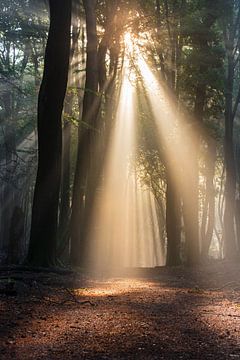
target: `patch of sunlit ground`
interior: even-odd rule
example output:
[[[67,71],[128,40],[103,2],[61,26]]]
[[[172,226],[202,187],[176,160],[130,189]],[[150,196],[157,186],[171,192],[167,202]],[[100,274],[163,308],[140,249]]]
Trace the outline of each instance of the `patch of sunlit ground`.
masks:
[[[13,358],[17,360],[50,359],[104,359],[160,359],[159,354],[165,359],[223,359],[240,358],[240,328],[239,267],[227,268],[226,265],[220,268],[186,270],[181,268],[171,269],[158,269],[145,271],[146,278],[142,278],[143,270],[138,270],[139,278],[106,278],[102,280],[81,278],[76,285],[75,299],[61,288],[56,291],[50,287],[45,289],[46,297],[41,300],[37,298],[33,301],[30,293],[28,300],[0,298],[1,309],[0,316],[1,335],[0,346],[4,360],[9,360]],[[88,299],[89,303],[80,303]]]
[[[137,291],[144,291],[144,289],[148,289],[151,283],[137,279],[110,279],[105,282],[96,283],[96,286],[92,286],[88,288],[84,288],[74,289],[74,294],[80,297],[97,297],[114,296],[118,296],[126,294],[130,294]]]

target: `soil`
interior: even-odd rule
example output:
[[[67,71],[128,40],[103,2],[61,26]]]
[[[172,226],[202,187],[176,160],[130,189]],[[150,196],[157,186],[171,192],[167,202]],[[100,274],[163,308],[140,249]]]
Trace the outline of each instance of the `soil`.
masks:
[[[174,268],[129,269],[111,276],[103,273],[99,275],[79,272],[63,273],[22,271],[21,269],[2,269],[0,273],[0,360],[17,360],[98,359],[216,359],[240,359],[240,265],[225,262],[217,263],[191,268],[178,267]]]

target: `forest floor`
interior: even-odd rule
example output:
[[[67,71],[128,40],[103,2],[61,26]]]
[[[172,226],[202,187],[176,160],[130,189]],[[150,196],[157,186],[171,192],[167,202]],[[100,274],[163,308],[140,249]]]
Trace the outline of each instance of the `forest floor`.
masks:
[[[209,265],[190,268],[177,267],[173,268],[136,269],[110,277],[105,274],[99,276],[74,272],[67,274],[21,271],[17,269],[0,269],[0,360],[17,360],[100,359],[215,359],[240,359],[240,266],[223,262]]]

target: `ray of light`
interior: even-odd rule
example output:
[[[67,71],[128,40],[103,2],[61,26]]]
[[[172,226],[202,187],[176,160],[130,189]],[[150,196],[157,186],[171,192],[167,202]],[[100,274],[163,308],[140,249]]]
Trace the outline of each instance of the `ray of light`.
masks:
[[[199,186],[198,181],[199,177],[198,170],[198,151],[200,143],[199,127],[196,127],[197,121],[193,119],[189,121],[186,111],[177,105],[177,101],[167,88],[163,81],[156,77],[154,73],[149,66],[141,53],[140,49],[135,49],[138,55],[137,64],[138,70],[145,92],[158,132],[158,140],[164,150],[164,161],[167,167],[167,171],[170,175],[175,187],[179,193],[183,195],[185,207],[184,206],[185,214],[189,220],[187,226],[192,238],[195,238],[196,231],[195,224],[196,217],[199,216],[195,200],[189,193],[189,189],[191,185],[191,191],[195,191],[195,195],[199,197]]]
[[[139,70],[145,87],[146,93],[158,132],[158,140],[164,150],[164,160],[167,170],[168,176],[170,176],[175,187],[179,194],[184,194],[185,213],[189,220],[188,223],[190,233],[195,237],[195,222],[194,218],[196,209],[194,199],[189,194],[189,186],[193,186],[196,179],[194,174],[198,171],[196,161],[197,151],[196,145],[198,138],[192,127],[186,122],[178,112],[176,106],[172,100],[170,95],[161,82],[157,80],[150,68],[142,56],[139,56],[138,61]],[[198,188],[196,183],[196,190]]]
[[[136,155],[136,91],[129,76],[130,70],[129,60],[125,58],[123,73],[122,84],[117,112],[103,171],[103,180],[96,199],[93,213],[90,237],[90,261],[91,267],[108,269],[119,267],[145,266],[163,265],[156,262],[163,259],[160,255],[154,259],[153,253],[156,249],[160,252],[160,246],[154,248],[154,243],[152,227],[157,227],[156,215],[151,214],[157,211],[154,209],[154,203],[146,190],[141,187],[133,167],[134,159]]]

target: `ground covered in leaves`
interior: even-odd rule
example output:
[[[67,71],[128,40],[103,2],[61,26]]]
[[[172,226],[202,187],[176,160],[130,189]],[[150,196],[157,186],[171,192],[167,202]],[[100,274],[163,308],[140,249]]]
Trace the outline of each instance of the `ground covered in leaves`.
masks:
[[[33,272],[14,269],[0,268],[0,360],[14,359],[18,360],[99,359],[240,359],[240,266],[222,262],[194,268],[163,268],[126,270],[120,274],[109,275],[105,274],[86,274],[74,272],[67,273]]]

